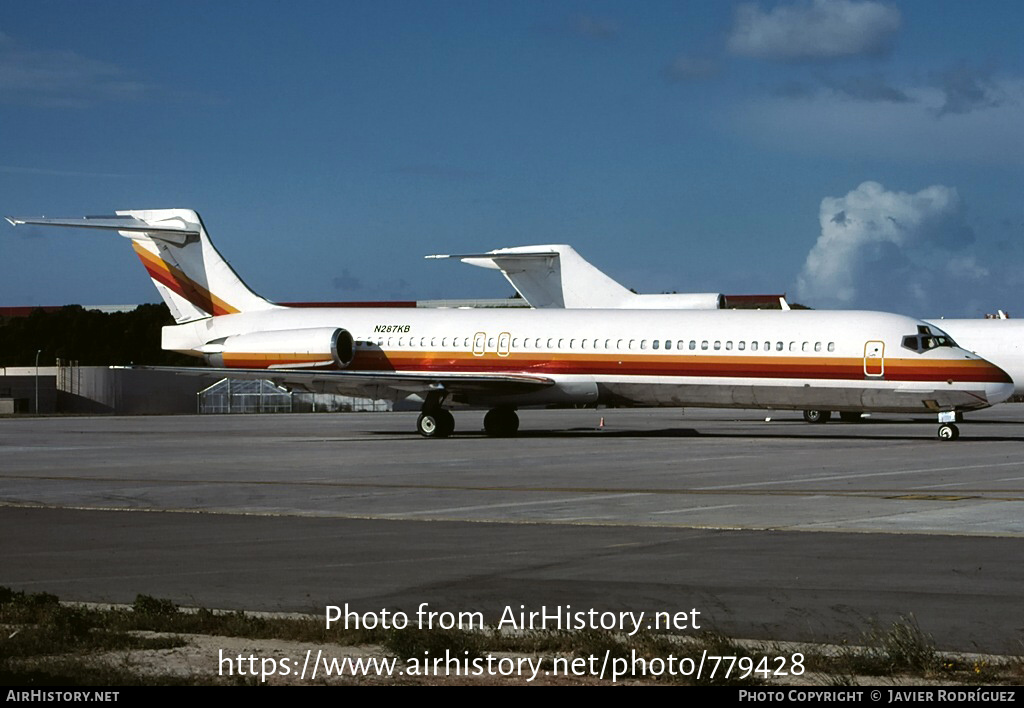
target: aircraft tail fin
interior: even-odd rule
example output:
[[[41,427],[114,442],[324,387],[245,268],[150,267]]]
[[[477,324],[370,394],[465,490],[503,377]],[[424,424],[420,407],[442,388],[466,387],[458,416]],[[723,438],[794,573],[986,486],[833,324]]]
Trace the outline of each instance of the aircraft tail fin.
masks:
[[[6,218],[13,225],[28,224],[114,230],[132,241],[132,245],[177,323],[181,324],[213,316],[247,311],[273,309],[279,307],[251,291],[212,245],[201,219],[195,211],[187,209],[163,209],[159,210],[124,210],[115,212],[116,216],[73,218]]]
[[[471,265],[500,270],[506,279],[532,307],[577,309],[590,308],[702,309],[716,309],[721,306],[722,296],[716,293],[670,294],[637,294],[626,288],[585,259],[569,245],[557,244],[503,248],[483,253],[427,256],[430,258],[454,258]]]
[[[484,253],[429,256],[429,258],[455,258],[472,265],[499,270],[509,282],[533,308],[621,307],[634,294],[581,257],[571,246],[558,244],[504,248]]]

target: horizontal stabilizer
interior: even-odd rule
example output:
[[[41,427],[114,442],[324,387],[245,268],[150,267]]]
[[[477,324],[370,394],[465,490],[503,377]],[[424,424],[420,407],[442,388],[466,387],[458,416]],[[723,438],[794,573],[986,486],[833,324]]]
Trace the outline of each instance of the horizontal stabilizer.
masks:
[[[13,225],[37,225],[82,228],[89,228],[144,233],[179,245],[184,244],[189,236],[199,236],[198,226],[187,224],[183,221],[165,221],[154,223],[130,217],[104,216],[102,217],[65,218],[29,217],[31,218],[6,217],[7,221]]]
[[[455,254],[438,254],[425,256],[425,259],[458,259],[463,260],[467,259],[510,260],[525,260],[542,258],[557,257],[560,255],[558,251],[550,250],[543,250],[523,252],[513,252],[500,249],[495,251],[477,253]]]

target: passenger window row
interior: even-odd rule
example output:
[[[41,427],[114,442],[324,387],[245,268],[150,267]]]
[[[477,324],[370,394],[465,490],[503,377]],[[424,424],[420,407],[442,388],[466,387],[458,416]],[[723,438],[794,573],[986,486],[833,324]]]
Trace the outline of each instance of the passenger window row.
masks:
[[[797,352],[806,353],[826,351],[835,352],[835,342],[814,342],[743,340],[699,340],[622,339],[512,338],[510,344],[512,350],[538,351],[549,350],[632,351],[637,350],[692,351],[726,351]],[[471,350],[483,350],[479,336],[474,347],[474,338],[460,337],[390,337],[356,341],[356,345],[361,347],[374,346],[385,348],[402,348],[421,349],[438,347]],[[486,339],[486,350],[495,351],[496,340],[493,336]],[[509,346],[507,339],[503,346]]]

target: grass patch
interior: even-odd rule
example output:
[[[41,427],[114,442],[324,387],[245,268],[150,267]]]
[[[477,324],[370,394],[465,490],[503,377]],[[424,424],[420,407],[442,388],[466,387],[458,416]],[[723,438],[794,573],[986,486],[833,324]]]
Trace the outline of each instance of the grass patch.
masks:
[[[794,677],[801,683],[841,686],[869,683],[881,676],[896,682],[909,676],[949,684],[1018,684],[1024,677],[1024,662],[1018,657],[966,656],[941,652],[913,617],[903,618],[887,627],[871,626],[857,644],[834,647],[785,645],[738,641],[717,633],[681,636],[642,632],[633,636],[593,630],[499,632],[495,630],[403,630],[326,628],[322,617],[283,618],[204,609],[184,610],[169,600],[140,595],[130,607],[98,608],[61,604],[56,596],[46,593],[23,593],[0,587],[0,681],[12,685],[172,685],[258,683],[250,677],[218,677],[214,671],[187,677],[164,674],[133,664],[132,651],[179,648],[189,641],[181,635],[204,635],[260,640],[285,640],[323,646],[326,654],[332,653],[331,646],[380,646],[383,653],[403,661],[450,656],[465,661],[496,654],[544,657],[546,670],[552,668],[556,656],[570,661],[598,657],[599,661],[618,662],[619,680],[706,685],[772,685],[789,673],[793,652],[803,652],[806,675]],[[674,660],[675,676],[666,670],[670,656]],[[704,663],[700,678],[690,669]]]

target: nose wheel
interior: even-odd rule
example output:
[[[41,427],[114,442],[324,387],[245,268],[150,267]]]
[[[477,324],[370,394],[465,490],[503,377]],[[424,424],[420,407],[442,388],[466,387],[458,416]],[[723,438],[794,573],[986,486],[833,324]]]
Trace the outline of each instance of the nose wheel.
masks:
[[[957,425],[950,423],[944,423],[939,426],[937,435],[940,440],[948,441],[957,440],[960,434]]]

